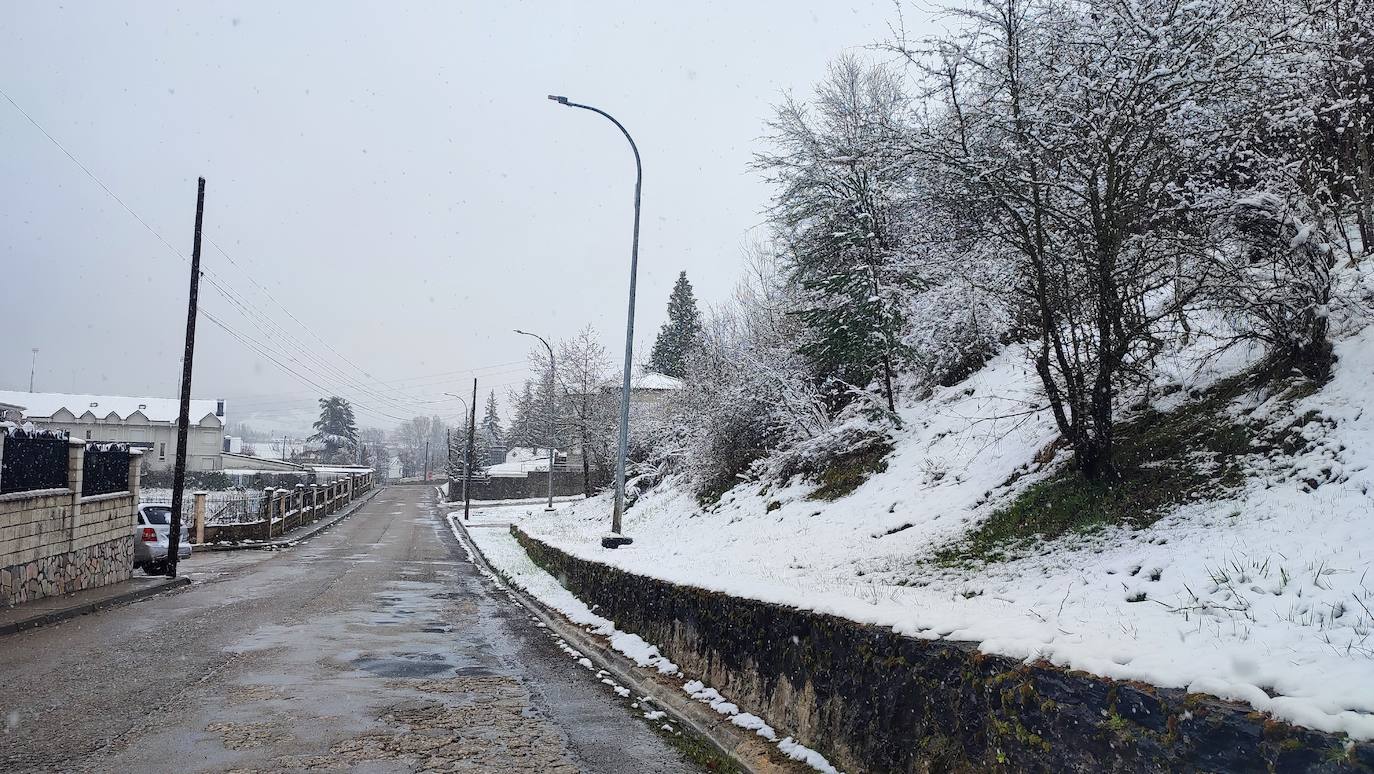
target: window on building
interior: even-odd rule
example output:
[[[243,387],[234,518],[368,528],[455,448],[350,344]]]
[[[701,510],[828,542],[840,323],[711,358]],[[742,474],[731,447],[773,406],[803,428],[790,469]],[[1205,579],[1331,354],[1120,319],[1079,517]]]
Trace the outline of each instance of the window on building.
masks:
[[[86,429],[85,434],[85,439],[89,441],[92,437],[92,431]]]
[[[166,451],[166,445],[164,441],[159,444],[159,460],[165,459]]]

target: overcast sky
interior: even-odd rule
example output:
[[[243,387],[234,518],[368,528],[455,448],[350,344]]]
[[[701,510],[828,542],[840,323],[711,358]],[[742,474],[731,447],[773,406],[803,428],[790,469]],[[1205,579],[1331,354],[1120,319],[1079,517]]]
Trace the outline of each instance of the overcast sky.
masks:
[[[517,326],[558,339],[591,322],[614,353],[623,340],[633,181],[633,158],[616,128],[594,114],[555,106],[544,95],[555,92],[605,108],[626,124],[640,146],[645,168],[637,349],[646,357],[677,272],[686,270],[703,305],[724,300],[740,273],[739,248],[759,222],[770,191],[748,166],[771,108],[785,89],[807,94],[833,56],[885,38],[896,11],[888,0],[814,2],[258,3],[7,3],[0,18],[0,88],[177,251],[163,244],[8,102],[0,97],[0,388],[28,389],[31,348],[38,347],[38,390],[175,396],[179,380],[197,175],[208,178],[205,229],[203,254],[202,306],[249,343],[238,341],[203,317],[199,321],[194,384],[195,397],[230,399],[230,417],[267,427],[301,427],[320,391],[250,348],[256,346],[324,389],[354,398],[362,424],[391,427],[399,417],[460,412],[443,392],[469,390],[473,374],[500,394],[524,377],[528,340],[509,332]]]

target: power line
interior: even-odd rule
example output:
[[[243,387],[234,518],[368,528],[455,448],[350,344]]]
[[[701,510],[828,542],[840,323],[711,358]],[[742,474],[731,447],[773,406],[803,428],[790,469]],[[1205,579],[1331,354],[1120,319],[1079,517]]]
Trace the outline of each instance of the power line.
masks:
[[[316,368],[298,359],[296,364],[324,381],[337,380],[398,410],[413,410],[414,406],[441,403],[443,399],[426,400],[412,395],[407,403],[367,386],[324,358],[261,310],[243,295],[230,288],[231,284],[209,268],[204,268],[203,273],[212,286],[251,323],[270,339],[279,335],[285,340],[273,347],[235,330],[203,308],[199,312],[233,338],[309,386],[326,393],[339,392],[326,388],[292,368],[277,358],[293,359],[285,344],[304,354],[304,360],[314,360]],[[516,361],[471,369],[437,373],[427,377],[415,377],[388,382],[380,380],[345,356],[321,337],[280,302],[214,240],[206,239],[232,265],[293,321],[343,362],[380,386],[400,390],[403,383],[453,374],[469,374],[524,362]],[[32,125],[103,191],[173,254],[184,262],[188,259],[108,186],[7,93],[0,89],[0,94]],[[356,406],[372,414],[400,421],[409,420],[354,401]],[[449,380],[440,380],[430,384],[413,384],[404,389],[439,385]],[[492,385],[492,389],[522,383],[517,381]],[[274,335],[264,324],[277,330]]]
[[[112,199],[170,251],[183,261],[188,260],[178,250],[108,186],[7,93],[0,89],[0,94],[33,126]],[[322,368],[332,369],[345,384],[350,384],[349,377],[339,368],[330,364],[259,310],[246,298],[230,289],[227,281],[221,281],[216,273],[207,268],[203,272],[212,285],[228,300],[239,308],[240,313],[269,337],[274,335],[257,323],[253,314],[272,325],[309,357],[313,357]],[[318,341],[346,363],[372,380],[377,381],[370,373],[350,361],[301,321],[263,287],[221,247],[212,240],[206,240],[292,319]],[[401,409],[407,408],[403,402],[367,387],[362,387],[360,382],[353,382],[352,386],[377,399]],[[274,358],[260,352],[282,368],[287,367]],[[275,351],[284,357],[290,358],[282,348]],[[212,320],[228,332],[228,328],[220,321]],[[235,337],[247,345],[243,338]]]
[[[336,392],[323,386],[284,363],[262,348],[252,339],[238,332],[203,307],[198,310],[200,314],[245,346],[277,365],[281,369],[324,394],[330,394]],[[403,422],[409,419],[397,416],[357,402],[353,401],[354,406],[367,411],[372,414]]]

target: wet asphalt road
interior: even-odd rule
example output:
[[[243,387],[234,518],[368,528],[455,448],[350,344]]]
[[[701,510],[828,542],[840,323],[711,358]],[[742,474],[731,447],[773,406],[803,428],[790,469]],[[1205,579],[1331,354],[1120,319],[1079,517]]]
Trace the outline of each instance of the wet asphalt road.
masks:
[[[171,771],[310,771],[671,772],[696,770],[610,691],[559,651],[547,633],[479,576],[445,526],[431,487],[386,488],[348,519],[318,537],[281,553],[243,552],[196,555],[182,569],[198,582],[181,591],[0,640],[0,771],[166,772]]]

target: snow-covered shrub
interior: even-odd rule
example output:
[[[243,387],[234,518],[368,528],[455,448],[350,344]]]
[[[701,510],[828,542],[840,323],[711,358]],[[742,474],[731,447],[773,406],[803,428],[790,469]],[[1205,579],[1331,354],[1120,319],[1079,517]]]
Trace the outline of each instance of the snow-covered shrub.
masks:
[[[1208,269],[1205,293],[1210,302],[1227,317],[1238,339],[1260,341],[1276,361],[1294,363],[1310,371],[1309,375],[1320,379],[1329,372],[1331,356],[1328,317],[1333,299],[1332,272],[1340,252],[1315,215],[1296,198],[1284,198],[1268,191],[1241,196],[1230,206],[1222,224],[1233,244],[1217,251]]]
[[[908,332],[905,342],[919,379],[928,384],[950,386],[963,380],[983,366],[1004,344],[1011,326],[1007,294],[991,292],[977,283],[964,279],[956,279],[934,286],[917,296],[908,315]]]
[[[803,335],[799,320],[788,313],[795,308],[795,289],[782,279],[774,253],[758,246],[747,253],[751,274],[737,289],[732,303],[713,311],[702,330],[698,347],[689,355],[686,381],[671,413],[675,429],[660,436],[670,449],[680,449],[680,464],[697,496],[711,499],[733,486],[753,465],[771,451],[817,435],[831,424],[810,361],[799,353],[797,345]]]
[[[860,417],[854,417],[851,421],[836,426],[821,434],[781,451],[770,459],[770,474],[775,481],[787,481],[799,475],[817,481],[822,485],[814,495],[822,499],[835,499],[853,490],[873,472],[885,469],[884,459],[893,446],[885,426],[866,421]]]

